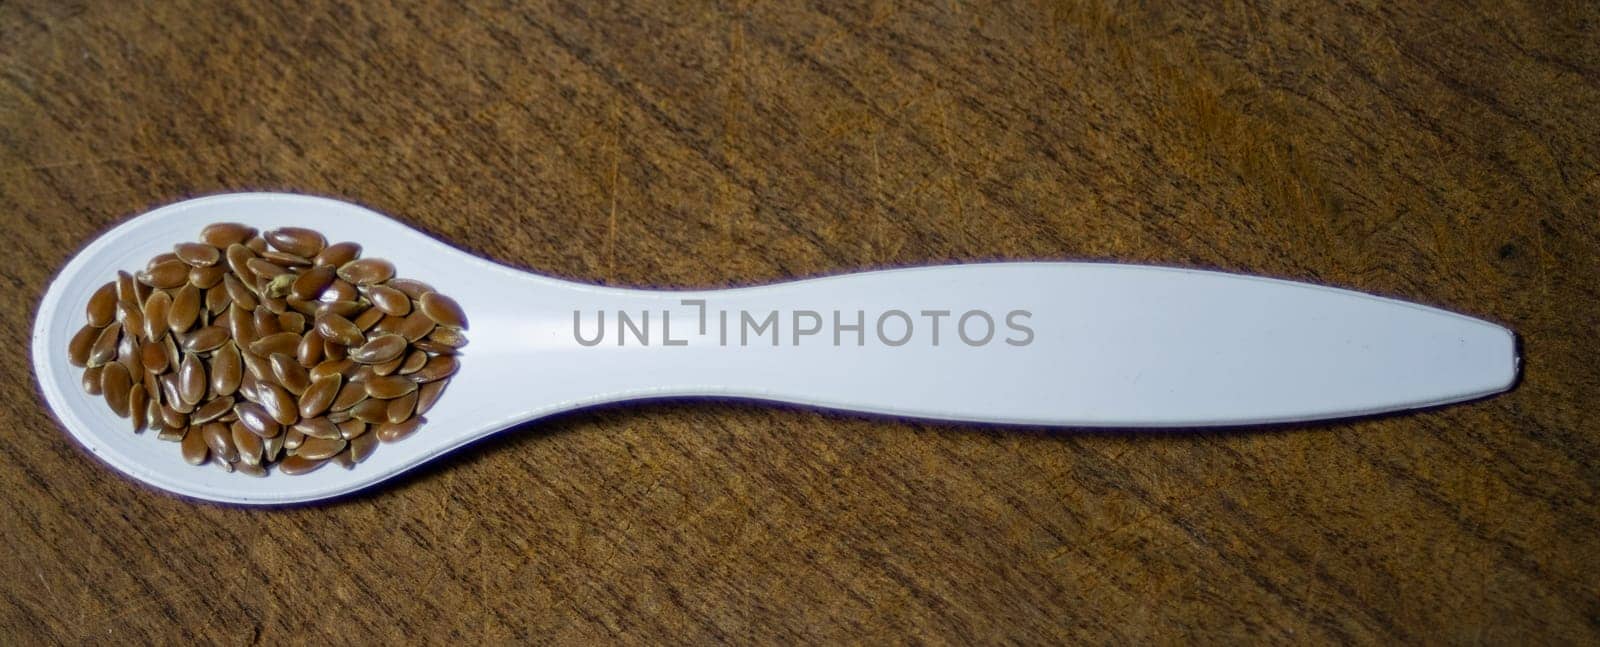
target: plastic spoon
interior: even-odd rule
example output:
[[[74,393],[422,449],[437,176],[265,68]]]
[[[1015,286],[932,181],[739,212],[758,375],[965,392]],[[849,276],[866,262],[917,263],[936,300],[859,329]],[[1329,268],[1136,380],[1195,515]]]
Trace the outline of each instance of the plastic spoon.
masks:
[[[343,202],[298,194],[225,194],[173,204],[131,219],[100,237],[72,259],[51,284],[39,308],[33,339],[34,368],[49,405],[71,436],[108,464],[141,481],[182,495],[241,504],[278,504],[322,499],[369,487],[474,440],[529,420],[598,403],[678,396],[738,397],[927,419],[1090,427],[1232,426],[1345,417],[1426,407],[1487,396],[1510,388],[1519,369],[1514,335],[1501,326],[1432,308],[1321,286],[1204,271],[1092,263],[997,263],[881,271],[719,291],[646,291],[577,284],[507,268],[459,251],[376,212]],[[463,305],[471,324],[459,371],[418,434],[384,447],[351,471],[330,466],[309,474],[259,479],[186,464],[173,444],[129,432],[129,424],[79,386],[81,370],[68,364],[65,351],[95,287],[222,220],[260,227],[307,226],[396,262],[401,276],[428,282]]]

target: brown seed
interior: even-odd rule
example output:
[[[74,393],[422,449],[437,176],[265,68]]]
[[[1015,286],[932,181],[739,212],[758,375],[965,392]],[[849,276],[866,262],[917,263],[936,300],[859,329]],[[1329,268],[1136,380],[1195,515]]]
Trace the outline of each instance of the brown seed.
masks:
[[[286,304],[290,310],[303,316],[312,317],[316,315],[320,302],[312,300],[305,300],[299,299],[291,295],[285,299]]]
[[[143,303],[156,290],[154,288],[136,280],[135,278],[134,285],[135,294],[139,303]]]
[[[239,453],[240,462],[250,465],[258,465],[262,462],[264,451],[263,439],[249,430],[241,422],[234,422],[229,427],[229,435]]]
[[[144,386],[147,394],[151,401],[158,402],[161,398],[161,388],[158,375],[147,371],[139,371],[143,374],[139,379],[140,383]]]
[[[252,402],[242,402],[235,405],[234,412],[241,424],[254,434],[267,438],[278,436],[282,431],[281,425],[259,404]]]
[[[348,454],[352,463],[360,463],[370,456],[376,448],[379,442],[376,434],[366,434],[353,438],[349,442]]]
[[[366,364],[376,364],[389,361],[396,358],[405,351],[407,343],[406,339],[398,335],[390,334],[385,334],[374,337],[364,344],[351,350],[349,358],[356,362]]]
[[[328,246],[316,255],[314,259],[315,264],[336,267],[341,266],[359,257],[361,252],[361,246],[352,242],[340,242]]]
[[[253,311],[259,304],[255,294],[235,275],[230,274],[223,277],[223,286],[233,304],[249,312]]]
[[[178,348],[175,336],[167,335],[160,343],[168,355],[168,365],[171,370],[177,370],[181,361],[181,354]]]
[[[397,373],[403,375],[407,375],[415,372],[423,367],[430,357],[423,350],[412,350],[405,358],[399,367]]]
[[[252,284],[256,278],[249,268],[248,264],[250,260],[257,258],[256,253],[242,244],[234,244],[224,249],[224,255],[228,266],[235,276],[246,285]]]
[[[82,385],[86,393],[90,395],[101,395],[103,392],[101,385],[104,368],[103,366],[88,367],[83,374]],[[364,397],[364,388],[359,389]]]
[[[237,392],[237,395],[241,398],[252,401],[259,401],[259,379],[249,371],[247,370],[243,372]]]
[[[139,357],[140,353],[139,344],[136,336],[126,334],[121,336],[118,343],[116,360],[123,365],[135,382],[139,381],[142,370],[142,364]]]
[[[346,447],[346,441],[341,438],[325,438],[312,436],[307,438],[297,451],[297,456],[314,460],[326,459],[331,458]]]
[[[207,379],[202,362],[195,353],[185,353],[177,373],[179,393],[182,400],[189,405],[194,405],[200,402],[206,391],[207,385]]]
[[[274,380],[270,363],[266,358],[251,352],[241,351],[241,358],[246,369],[245,374],[258,382],[270,382]]]
[[[235,462],[230,462],[223,460],[219,457],[219,460],[212,462],[212,464],[225,473],[231,473],[235,471]]]
[[[341,437],[346,440],[350,440],[361,436],[365,434],[368,428],[367,423],[358,420],[348,419],[337,423]]]
[[[209,446],[200,427],[194,426],[184,429],[185,433],[182,437],[180,450],[184,461],[192,465],[200,465],[206,462],[209,452]]]
[[[214,223],[205,227],[200,234],[201,241],[218,248],[226,248],[235,244],[241,244],[255,235],[255,229],[239,223]]]
[[[349,410],[345,410],[343,411],[333,411],[326,416],[330,422],[337,424],[342,424],[352,420],[352,416]]]
[[[415,391],[417,383],[404,376],[391,376],[374,377],[366,381],[365,385],[369,397],[384,400],[396,398]]]
[[[107,282],[95,291],[90,298],[86,307],[86,312],[89,324],[96,327],[102,327],[110,324],[115,318],[117,301],[116,282]]]
[[[166,289],[173,289],[187,284],[190,266],[179,259],[174,258],[159,262],[136,275],[138,281],[155,288]]]
[[[177,372],[170,372],[161,376],[158,380],[164,403],[180,413],[187,414],[193,411],[193,404],[186,402],[182,397],[179,377]]]
[[[341,387],[331,405],[331,410],[338,411],[348,409],[367,399],[366,387],[362,383],[348,382]]]
[[[418,302],[419,308],[430,318],[441,325],[456,328],[464,329],[468,327],[465,313],[456,301],[448,297],[435,292],[430,292],[423,295]]]
[[[100,366],[115,359],[120,338],[121,328],[120,324],[113,323],[102,329],[90,349],[86,362],[88,366]]]
[[[384,376],[394,374],[405,359],[405,354],[401,354],[388,361],[373,365],[373,370],[376,375]]]
[[[120,417],[125,417],[129,415],[129,395],[132,383],[130,374],[121,363],[110,363],[105,365],[100,374],[100,388],[111,409]]]
[[[323,350],[323,355],[326,360],[342,361],[348,358],[348,346],[337,343],[331,340],[325,340]]]
[[[290,294],[300,299],[314,300],[334,281],[335,275],[333,268],[326,266],[316,266],[299,275],[294,281],[290,288]]]
[[[325,338],[314,328],[304,333],[296,351],[295,357],[301,366],[308,368],[316,366],[322,360]]]
[[[304,315],[298,312],[286,312],[282,314],[277,315],[280,329],[286,332],[293,332],[299,334],[303,334],[306,329],[306,323]]]
[[[257,338],[254,329],[253,319],[250,313],[243,308],[236,302],[229,307],[223,319],[235,344],[246,346]]]
[[[76,332],[68,344],[68,360],[73,366],[82,367],[87,366],[92,347],[101,333],[99,329],[91,325],[85,325]]]
[[[350,414],[354,418],[370,424],[379,424],[387,422],[387,403],[382,400],[368,398],[361,401],[350,409]]]
[[[304,394],[311,383],[306,369],[299,364],[297,360],[289,355],[278,353],[269,357],[269,362],[272,366],[273,374],[277,382],[291,393],[297,396]]]
[[[242,379],[242,357],[235,344],[231,339],[218,348],[212,359],[211,366],[211,388],[213,392],[221,396],[228,396],[236,392]]]
[[[406,317],[397,317],[384,315],[369,332],[374,334],[389,333],[395,333],[401,326],[406,321]],[[433,323],[425,317],[414,311],[413,314],[418,316],[430,324]]]
[[[202,405],[198,406],[190,417],[191,421],[197,424],[211,421],[220,418],[225,414],[231,411],[235,400],[232,396],[219,396],[208,401]]]
[[[277,314],[272,312],[263,306],[258,306],[251,315],[255,333],[259,338],[278,333],[284,332]]]
[[[269,280],[281,276],[285,275],[289,272],[285,267],[261,257],[254,257],[246,261],[245,266],[249,269],[250,273],[258,279],[265,279]]]
[[[123,324],[124,330],[129,331],[130,335],[138,336],[145,328],[142,306],[128,305],[119,302],[117,306],[117,321]]]
[[[263,298],[261,301],[261,307],[273,314],[281,314],[288,311],[288,306],[286,300],[282,298]]]
[[[128,391],[126,406],[133,424],[133,433],[139,433],[145,428],[147,421],[149,399],[143,384],[133,384]]]
[[[255,235],[245,242],[245,245],[252,251],[258,254],[267,251],[268,247],[267,242],[259,235]]]
[[[183,332],[189,329],[196,321],[200,312],[201,304],[199,290],[191,285],[185,284],[176,292],[168,313],[167,322],[169,330],[173,332]]]
[[[212,289],[208,290],[203,290],[203,301],[205,305],[204,313],[214,316],[223,312],[231,303],[231,299],[225,289]]]
[[[143,305],[143,317],[145,325],[143,332],[148,341],[158,341],[168,333],[168,323],[172,302],[170,295],[163,291],[155,291]]]
[[[302,268],[311,265],[311,259],[298,255],[276,250],[269,250],[269,251],[261,253],[261,257],[278,265],[291,269]]]
[[[337,439],[341,437],[338,426],[325,417],[314,417],[301,420],[292,426],[293,430],[297,431],[309,438]]]
[[[241,461],[233,465],[234,470],[239,473],[248,476],[259,478],[267,476],[268,472],[267,468],[260,464],[251,464]]]
[[[162,426],[155,437],[159,440],[170,442],[180,442],[185,438],[188,428],[187,426],[174,427],[172,426]],[[203,446],[204,444],[197,432],[196,437],[198,442]]]
[[[309,372],[309,377],[314,381],[331,376],[344,376],[347,370],[351,370],[355,363],[347,359],[339,360],[328,359],[321,362],[314,367]]]
[[[185,352],[208,352],[218,349],[229,340],[229,334],[227,329],[220,326],[212,325],[194,331],[184,337],[182,347]]]
[[[189,273],[189,283],[201,289],[210,289],[222,283],[229,270],[226,265],[218,264],[205,267],[196,267],[191,269]],[[225,287],[222,294],[227,295]]]
[[[399,423],[412,416],[418,399],[418,394],[413,391],[393,399],[389,400],[386,412],[388,423]]]
[[[295,455],[286,458],[278,464],[277,468],[280,473],[288,475],[296,475],[308,473],[317,470],[329,462],[325,460],[314,460]]]
[[[431,332],[435,327],[436,322],[422,310],[418,309],[404,319],[394,333],[402,335],[409,342],[416,342]]]
[[[339,278],[356,285],[364,285],[384,282],[392,278],[395,272],[394,266],[386,260],[377,258],[364,258],[351,261],[339,267],[337,274]]]
[[[386,285],[402,292],[412,299],[420,299],[423,294],[434,291],[433,287],[425,283],[411,279],[396,278],[389,281]]]
[[[321,233],[310,229],[295,227],[285,227],[266,232],[265,239],[274,248],[292,254],[305,257],[314,257],[327,246],[326,240]]]
[[[220,459],[231,463],[239,459],[238,449],[233,442],[231,434],[227,426],[219,422],[210,422],[201,426],[201,434],[211,452]]]
[[[411,307],[411,299],[402,292],[396,289],[381,285],[373,285],[367,291],[367,295],[375,307],[390,315],[403,316],[409,314]]]
[[[162,407],[159,402],[159,392],[152,393],[146,386],[143,391],[146,395],[144,401],[144,424],[146,428],[154,430],[159,430],[163,427],[164,421],[162,415]]]
[[[258,394],[261,398],[261,406],[281,425],[291,425],[298,419],[298,410],[297,403],[292,395],[282,387],[275,384],[263,383],[258,386]]]
[[[433,341],[429,339],[423,339],[414,343],[413,347],[419,350],[435,355],[456,355],[460,352],[458,348],[447,346]]]
[[[147,263],[145,269],[147,272],[161,264],[179,260],[175,253],[167,252],[152,257]]]
[[[353,382],[363,383],[377,376],[371,365],[357,364],[353,370],[346,376],[347,381]]]
[[[314,313],[314,318],[320,318],[326,314],[336,314],[347,319],[359,315],[367,309],[363,306],[353,301],[342,300],[320,302]]]
[[[347,346],[359,344],[363,341],[364,337],[360,329],[343,317],[332,313],[327,313],[316,320],[316,329],[324,338]]]
[[[447,380],[440,380],[420,385],[418,392],[418,401],[416,405],[415,414],[419,416],[425,414],[430,410],[444,390],[448,382]]]
[[[301,336],[292,332],[280,332],[262,336],[249,346],[249,350],[254,354],[264,357],[269,357],[274,354],[279,353],[293,356],[296,352]]]
[[[419,383],[430,382],[448,377],[455,374],[459,367],[459,363],[454,356],[443,355],[430,358],[423,368],[407,377]]]
[[[317,300],[327,303],[342,301],[355,302],[360,297],[360,293],[355,286],[341,279],[335,279],[323,292]]]
[[[283,434],[263,439],[263,462],[266,463],[278,460],[284,446],[284,436]]]
[[[188,416],[175,410],[168,406],[160,406],[160,413],[161,419],[163,427],[174,428],[185,428],[190,424]],[[156,401],[152,398],[152,402]]]
[[[158,375],[167,371],[169,367],[169,358],[162,344],[149,343],[141,346],[140,351],[141,366],[144,370]]]
[[[321,414],[326,411],[333,401],[340,388],[341,382],[341,377],[336,374],[314,380],[303,393],[299,403],[299,413],[302,418],[310,418]]]
[[[283,447],[291,453],[299,448],[306,438],[304,434],[296,430],[290,429],[283,434]]]
[[[363,331],[368,331],[373,329],[375,324],[387,317],[382,310],[375,308],[370,308],[361,313],[352,321],[357,328]],[[392,330],[381,331],[384,332],[392,332]]]
[[[426,339],[440,344],[454,348],[459,348],[466,345],[467,340],[461,330],[447,327],[437,327],[428,335]]]
[[[425,421],[424,417],[418,416],[399,423],[386,423],[379,426],[375,433],[378,440],[386,443],[398,441],[413,434]]]
[[[222,255],[218,248],[202,243],[195,243],[187,242],[178,244],[174,248],[175,255],[181,260],[193,267],[207,267],[217,264]]]
[[[116,297],[119,304],[137,308],[141,306],[143,301],[139,296],[137,288],[138,284],[133,280],[132,275],[125,271],[119,270],[117,274],[116,285]]]

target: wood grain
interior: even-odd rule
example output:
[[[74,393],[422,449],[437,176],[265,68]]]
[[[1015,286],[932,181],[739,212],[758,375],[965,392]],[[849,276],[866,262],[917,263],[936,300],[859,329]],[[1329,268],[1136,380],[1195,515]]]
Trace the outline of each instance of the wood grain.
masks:
[[[739,642],[1582,643],[1600,641],[1600,361],[1600,6],[1592,2],[1253,2],[1192,3],[553,3],[518,7],[442,4],[8,2],[0,5],[0,308],[6,346],[21,349],[50,275],[98,232],[146,208],[205,193],[268,188],[334,196],[369,205],[494,260],[559,276],[618,285],[713,287],[897,265],[1001,259],[1099,259],[1233,270],[1360,289],[1486,317],[1519,331],[1526,377],[1508,396],[1409,415],[1289,428],[1139,434],[936,425],[750,405],[691,402],[610,408],[534,424],[473,447],[393,486],[327,505],[265,511],[199,504],[140,487],[100,465],[70,441],[45,410],[21,350],[0,356],[0,643]]]

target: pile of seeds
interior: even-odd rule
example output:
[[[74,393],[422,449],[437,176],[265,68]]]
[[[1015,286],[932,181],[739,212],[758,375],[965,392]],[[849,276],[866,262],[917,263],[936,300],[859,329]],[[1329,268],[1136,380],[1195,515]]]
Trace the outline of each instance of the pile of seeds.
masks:
[[[89,394],[102,395],[115,414],[132,419],[132,431],[156,430],[158,438],[179,443],[184,460],[196,465],[210,461],[228,471],[263,477],[272,465],[285,474],[307,473],[331,462],[350,468],[371,454],[379,441],[394,442],[415,433],[455,372],[467,322],[460,305],[421,282],[395,277],[395,267],[385,259],[360,257],[361,247],[351,241],[329,245],[322,233],[302,228],[282,228],[261,234],[244,224],[218,223],[205,227],[198,242],[178,244],[134,275],[123,272],[95,292],[86,307],[88,322],[69,343],[69,361],[84,369],[83,386]]]

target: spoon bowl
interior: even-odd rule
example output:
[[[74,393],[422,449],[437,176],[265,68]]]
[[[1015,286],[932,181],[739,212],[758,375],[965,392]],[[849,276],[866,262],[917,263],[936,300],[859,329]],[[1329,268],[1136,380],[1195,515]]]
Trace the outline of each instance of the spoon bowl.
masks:
[[[483,387],[496,379],[491,366],[475,359],[504,353],[507,336],[494,334],[508,325],[502,308],[485,277],[511,279],[535,291],[547,282],[553,291],[561,282],[522,274],[460,251],[374,211],[341,201],[289,194],[232,194],[195,199],[163,207],[128,220],[102,235],[73,258],[54,280],[40,306],[33,342],[33,359],[41,387],[58,420],[84,447],[111,466],[139,480],[179,494],[214,501],[245,504],[272,504],[308,501],[340,495],[381,481],[481,436],[484,431],[516,424],[517,419],[486,419],[478,413],[486,393],[500,391]],[[216,222],[240,222],[264,231],[285,226],[307,227],[324,233],[331,242],[351,240],[363,246],[363,256],[388,258],[397,264],[401,276],[421,280],[456,299],[470,314],[469,346],[463,350],[464,365],[429,414],[424,430],[401,442],[384,445],[356,469],[347,471],[330,466],[308,474],[257,479],[183,461],[174,443],[155,441],[151,433],[131,434],[129,420],[117,417],[99,396],[87,395],[79,385],[82,369],[67,363],[64,343],[81,327],[88,297],[119,270],[133,272],[177,242],[195,239],[206,225]],[[529,376],[529,391],[535,391],[540,376]]]
[[[932,419],[1063,426],[1157,427],[1259,424],[1369,415],[1478,398],[1510,388],[1518,372],[1514,335],[1501,326],[1432,308],[1321,286],[1195,270],[1091,263],[1002,263],[884,271],[728,290],[671,292],[606,288],[552,279],[505,267],[462,252],[372,210],[336,200],[289,194],[247,193],[206,197],[169,205],[132,218],[92,241],[60,271],[40,304],[33,335],[33,361],[42,392],[63,427],[89,452],[134,479],[187,497],[238,504],[287,504],[338,496],[382,482],[469,442],[526,421],[593,404],[654,397],[727,396]],[[425,282],[458,301],[471,322],[458,370],[418,433],[379,449],[352,470],[327,466],[308,474],[257,478],[186,464],[174,444],[130,432],[130,424],[80,387],[82,370],[69,364],[65,348],[81,325],[89,296],[119,270],[132,271],[214,222],[239,222],[256,228],[307,227],[396,263],[399,276]]]

